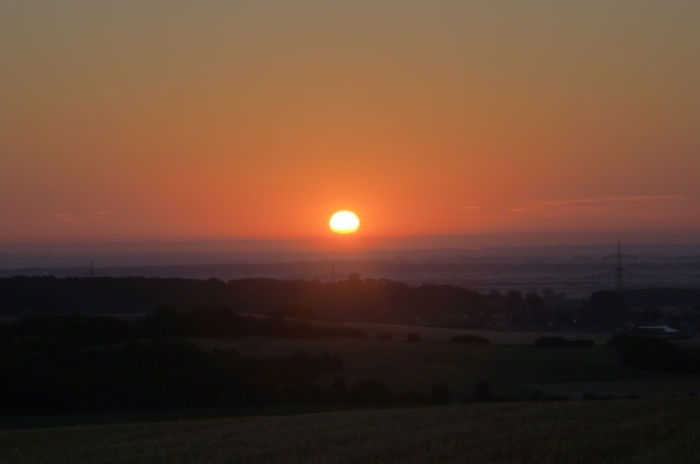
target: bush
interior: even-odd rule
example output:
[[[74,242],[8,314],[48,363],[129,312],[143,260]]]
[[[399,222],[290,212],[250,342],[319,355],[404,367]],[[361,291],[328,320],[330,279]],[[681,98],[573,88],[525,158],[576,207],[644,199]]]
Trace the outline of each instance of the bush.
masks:
[[[273,312],[272,315],[283,317],[300,319],[307,320],[316,320],[320,319],[319,315],[312,309],[302,305],[288,305],[281,309]]]
[[[437,404],[446,404],[451,401],[451,397],[450,392],[448,386],[444,383],[431,385],[430,396],[432,403]]]
[[[476,384],[474,396],[475,401],[479,401],[483,402],[488,401],[492,401],[493,397],[490,387],[486,381],[480,381]]]
[[[360,381],[350,389],[350,400],[355,403],[364,404],[387,404],[393,402],[394,396],[389,390],[384,382],[381,382],[374,379],[369,379],[365,381]]]
[[[392,341],[393,339],[392,335],[389,333],[383,333],[378,335],[378,340],[387,341]]]
[[[591,295],[590,302],[590,306],[584,310],[584,317],[599,321],[605,325],[618,326],[624,322],[628,314],[623,296],[619,293],[615,291],[596,291]]]
[[[582,395],[581,401],[589,401],[610,400],[619,399],[619,398],[612,395],[599,396],[589,392],[587,392]]]
[[[594,346],[595,344],[593,340],[585,340],[581,339],[573,340],[568,340],[561,337],[542,337],[535,340],[534,345],[539,348],[562,348],[581,347],[585,347]]]
[[[452,337],[451,342],[454,343],[483,344],[490,344],[490,340],[486,338],[468,334],[463,336],[458,336]]]
[[[421,336],[417,333],[408,333],[407,336],[407,340],[410,342],[420,342],[421,338]]]
[[[345,382],[343,378],[336,378],[333,382],[329,387],[326,392],[328,402],[333,403],[341,403],[346,402],[348,397],[349,391]]]

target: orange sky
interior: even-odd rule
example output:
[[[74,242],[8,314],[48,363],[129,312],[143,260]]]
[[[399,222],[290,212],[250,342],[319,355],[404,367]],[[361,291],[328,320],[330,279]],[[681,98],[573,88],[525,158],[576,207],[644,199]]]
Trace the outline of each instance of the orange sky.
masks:
[[[43,1],[0,2],[0,243],[172,240],[214,240],[244,238],[298,239],[327,236],[330,215],[341,208],[355,211],[363,222],[358,235],[373,236],[548,231],[700,231],[700,2],[692,1],[513,2],[509,1],[250,1]]]

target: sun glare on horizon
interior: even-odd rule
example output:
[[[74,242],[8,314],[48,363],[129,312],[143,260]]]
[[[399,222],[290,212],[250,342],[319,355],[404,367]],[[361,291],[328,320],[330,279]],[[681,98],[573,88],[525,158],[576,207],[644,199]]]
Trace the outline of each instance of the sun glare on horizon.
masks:
[[[360,222],[358,217],[352,211],[339,211],[332,216],[329,223],[331,230],[336,233],[345,234],[354,233],[359,228]]]

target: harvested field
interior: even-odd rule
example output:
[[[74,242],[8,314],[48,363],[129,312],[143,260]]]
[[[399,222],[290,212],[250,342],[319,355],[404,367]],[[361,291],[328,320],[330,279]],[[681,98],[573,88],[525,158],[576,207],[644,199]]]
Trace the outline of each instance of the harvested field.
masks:
[[[430,341],[449,341],[452,337],[468,334],[479,336],[489,339],[492,344],[503,345],[532,345],[536,339],[541,337],[556,336],[573,339],[587,339],[592,340],[597,344],[604,344],[612,335],[605,331],[571,331],[563,332],[538,330],[532,331],[497,330],[472,330],[435,327],[382,324],[359,323],[351,322],[343,325],[363,330],[370,334],[386,332],[399,336],[403,336],[407,333],[412,332],[419,333],[423,339]]]
[[[588,393],[601,397],[611,396],[621,398],[632,396],[643,398],[666,397],[676,396],[680,397],[700,394],[700,379],[695,378],[675,379],[642,380],[628,381],[591,382],[531,385],[533,389],[553,395],[567,397],[573,399],[580,399]]]
[[[425,339],[419,343],[409,343],[404,340],[384,341],[373,339],[364,340],[346,339],[279,339],[248,337],[238,339],[196,340],[204,348],[233,348],[245,356],[287,356],[296,350],[303,350],[316,356],[325,352],[342,356],[344,367],[321,382],[331,382],[334,377],[342,377],[349,383],[371,378],[383,381],[394,391],[428,391],[431,385],[445,382],[451,390],[453,401],[472,400],[476,383],[483,380],[488,382],[495,394],[505,396],[518,395],[526,397],[532,393],[528,385],[555,383],[621,381],[673,378],[673,375],[652,373],[625,366],[616,351],[603,345],[560,349],[539,349],[529,345],[472,345]]]
[[[492,404],[392,410],[350,411],[280,417],[266,417],[17,430],[0,432],[0,461],[10,464],[40,464],[201,463],[254,463],[265,464],[288,463],[417,463],[558,463],[700,463],[700,450],[697,446],[697,437],[700,433],[700,399],[680,399],[553,403]]]

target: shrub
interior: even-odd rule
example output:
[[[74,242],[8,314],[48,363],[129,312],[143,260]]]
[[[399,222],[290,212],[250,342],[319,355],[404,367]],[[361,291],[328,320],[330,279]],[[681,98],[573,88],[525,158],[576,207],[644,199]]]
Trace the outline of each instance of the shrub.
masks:
[[[302,305],[288,305],[283,308],[273,312],[272,315],[283,317],[294,318],[298,319],[311,320],[316,320],[320,318],[316,311],[312,309]]]
[[[490,387],[486,381],[480,381],[476,384],[474,396],[475,401],[492,401],[493,397]]]
[[[346,401],[348,396],[349,391],[345,382],[343,378],[336,378],[326,391],[327,399],[330,403],[342,403]]]
[[[463,336],[456,336],[451,338],[451,343],[458,343],[479,344],[490,344],[490,340],[486,338],[468,334]]]
[[[389,333],[383,333],[378,335],[378,340],[388,341],[392,341],[393,339],[392,335]]]
[[[407,340],[410,342],[418,342],[421,340],[421,336],[417,333],[408,333],[407,336]]]
[[[619,398],[612,395],[599,396],[589,392],[587,392],[582,395],[581,401],[591,401],[606,400],[610,400],[619,399]],[[629,395],[632,396],[634,395]]]
[[[394,396],[389,390],[384,382],[381,382],[374,379],[369,379],[365,381],[360,381],[350,389],[350,400],[355,403],[364,404],[386,404],[390,403],[394,400]]]
[[[435,404],[446,404],[451,401],[451,397],[450,393],[449,388],[445,383],[439,383],[431,386],[430,395],[431,401]]]
[[[594,346],[595,344],[593,340],[585,340],[581,339],[573,340],[568,340],[561,337],[542,337],[535,340],[534,345],[539,348],[562,348],[581,347],[585,347]]]

